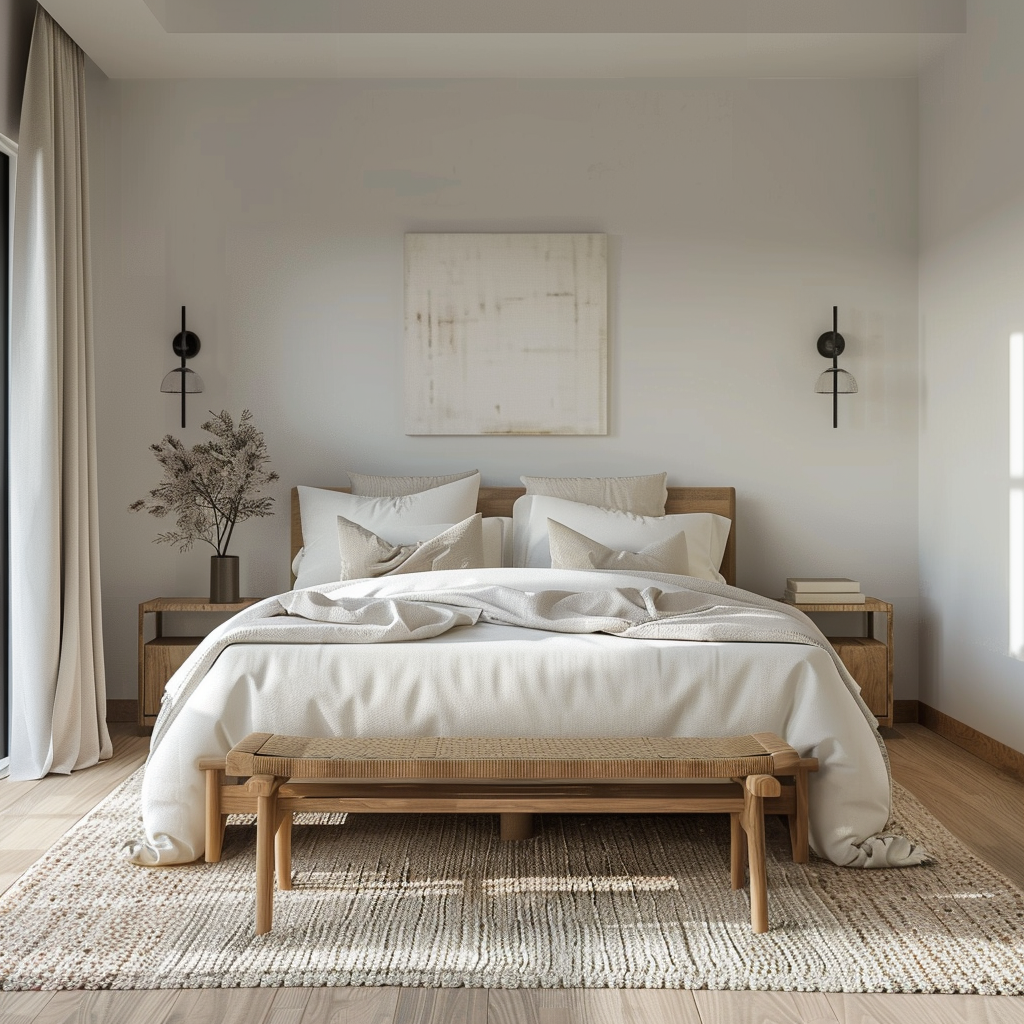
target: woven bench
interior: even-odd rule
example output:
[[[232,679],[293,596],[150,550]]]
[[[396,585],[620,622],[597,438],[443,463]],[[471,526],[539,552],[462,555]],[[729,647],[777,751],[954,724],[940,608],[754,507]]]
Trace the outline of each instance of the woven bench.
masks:
[[[291,829],[295,812],[500,813],[502,839],[529,838],[534,813],[729,813],[731,817],[731,879],[734,890],[743,887],[749,862],[752,931],[768,931],[764,814],[775,813],[788,817],[794,862],[808,860],[808,772],[817,770],[817,759],[802,757],[773,733],[721,738],[312,738],[253,733],[232,749],[225,758],[202,758],[198,766],[206,772],[206,861],[220,860],[227,814],[257,814],[256,934],[271,930],[275,865],[279,889],[291,889]],[[730,784],[679,780],[730,779]]]

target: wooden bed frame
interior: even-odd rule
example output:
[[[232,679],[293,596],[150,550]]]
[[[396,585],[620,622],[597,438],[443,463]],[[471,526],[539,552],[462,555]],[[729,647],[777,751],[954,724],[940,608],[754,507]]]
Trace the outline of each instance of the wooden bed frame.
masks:
[[[736,552],[735,489],[731,487],[669,487],[665,514],[677,514],[707,512],[724,516],[732,522],[720,571],[728,584],[735,585]],[[480,487],[477,509],[484,517],[511,517],[514,501],[526,493],[523,487]],[[290,565],[302,546],[301,519],[299,509],[298,488],[291,488],[291,546]],[[351,488],[329,487],[321,489],[349,492]],[[294,585],[295,578],[293,574],[290,579]]]

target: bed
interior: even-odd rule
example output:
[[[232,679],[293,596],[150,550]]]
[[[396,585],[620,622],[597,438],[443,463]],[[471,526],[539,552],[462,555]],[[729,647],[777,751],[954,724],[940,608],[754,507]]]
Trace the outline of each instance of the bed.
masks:
[[[871,867],[916,863],[925,855],[904,839],[885,835],[891,800],[888,763],[873,720],[854,682],[815,626],[801,612],[734,587],[736,539],[731,529],[721,558],[722,583],[654,572],[523,567],[445,570],[319,586],[260,602],[211,633],[168,684],[142,788],[145,835],[125,848],[126,856],[139,865],[185,864],[203,855],[203,780],[198,758],[222,755],[249,733],[272,732],[309,736],[659,736],[705,736],[773,732],[821,765],[810,791],[810,840],[813,851],[842,865]],[[670,488],[665,513],[711,512],[736,522],[733,488]],[[522,488],[480,488],[477,509],[486,516],[508,516]],[[539,597],[565,594],[571,617],[586,619],[582,627],[532,617]],[[346,635],[353,608],[390,609],[388,620]],[[402,618],[409,611],[450,620],[432,632]],[[293,494],[292,557],[303,544],[301,518]],[[644,601],[671,605],[664,620],[643,612]],[[319,621],[309,602],[324,606],[331,621]],[[624,621],[638,604],[644,623]],[[414,642],[369,642],[415,637]],[[595,612],[611,600],[615,610]]]

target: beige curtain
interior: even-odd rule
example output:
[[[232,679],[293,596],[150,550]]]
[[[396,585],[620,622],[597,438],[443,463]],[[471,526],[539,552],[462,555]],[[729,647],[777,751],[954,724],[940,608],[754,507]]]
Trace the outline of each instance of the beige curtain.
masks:
[[[87,160],[85,136],[84,54],[41,7],[35,18],[21,117],[15,204],[10,397],[11,665],[12,713],[11,778],[24,779],[86,767],[112,755],[106,724],[98,548]]]

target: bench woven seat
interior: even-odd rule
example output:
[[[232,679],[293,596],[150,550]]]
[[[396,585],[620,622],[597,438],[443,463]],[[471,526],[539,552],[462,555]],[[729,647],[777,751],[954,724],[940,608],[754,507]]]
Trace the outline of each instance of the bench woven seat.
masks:
[[[680,738],[665,737],[617,738],[307,738],[255,733],[233,749],[227,757],[227,774],[250,777],[258,774],[315,779],[430,779],[551,780],[728,778],[763,773],[772,774],[799,755],[783,744],[773,749],[774,737]]]
[[[807,861],[807,772],[818,770],[816,758],[803,758],[779,737],[769,733],[730,737],[497,738],[451,737],[316,738],[254,733],[232,748],[225,758],[201,759],[199,767],[206,772],[206,861],[219,861],[228,813],[257,813],[257,935],[271,930],[275,865],[279,889],[291,889],[291,834],[293,814],[302,811],[478,813],[500,813],[503,839],[529,838],[533,813],[729,813],[731,818],[731,873],[733,889],[744,886],[746,862],[750,866],[752,931],[764,932],[768,927],[764,834],[764,813],[779,813],[788,816],[794,861]],[[688,780],[732,780],[707,785]],[[228,783],[228,776],[248,781]]]

